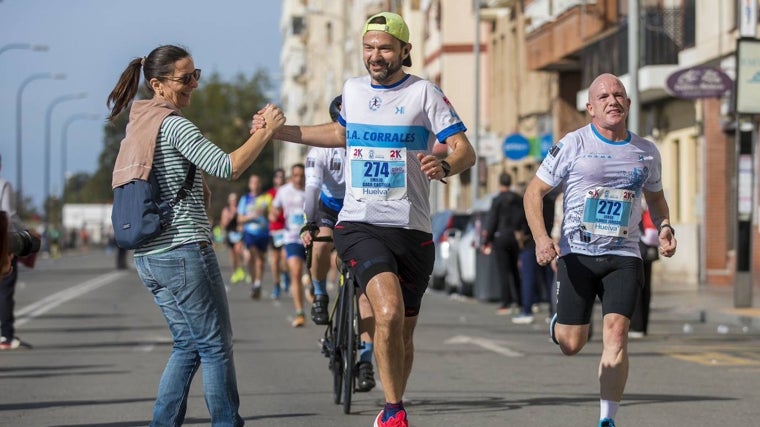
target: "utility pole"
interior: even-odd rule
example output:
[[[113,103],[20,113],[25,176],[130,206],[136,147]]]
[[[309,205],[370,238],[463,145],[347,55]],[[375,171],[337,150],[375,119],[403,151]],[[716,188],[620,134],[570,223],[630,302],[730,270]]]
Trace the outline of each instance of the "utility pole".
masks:
[[[639,8],[639,0],[628,0],[628,59],[629,91],[628,93],[631,103],[628,115],[628,129],[635,134],[639,134],[639,114],[640,110],[639,95],[638,73],[639,67],[639,21],[640,17]]]
[[[474,0],[475,21],[474,52],[475,69],[474,84],[474,133],[472,143],[473,148],[476,154],[476,163],[470,169],[470,181],[472,199],[470,208],[474,208],[478,197],[479,184],[478,173],[478,157],[480,138],[480,57],[480,33],[481,11],[481,0]]]

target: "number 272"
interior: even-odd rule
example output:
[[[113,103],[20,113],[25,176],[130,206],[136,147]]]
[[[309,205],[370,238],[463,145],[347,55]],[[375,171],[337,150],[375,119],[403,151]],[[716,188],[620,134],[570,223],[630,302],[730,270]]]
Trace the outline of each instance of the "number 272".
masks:
[[[597,213],[603,215],[611,215],[616,216],[620,215],[622,207],[622,203],[618,201],[614,201],[600,200],[598,206]]]

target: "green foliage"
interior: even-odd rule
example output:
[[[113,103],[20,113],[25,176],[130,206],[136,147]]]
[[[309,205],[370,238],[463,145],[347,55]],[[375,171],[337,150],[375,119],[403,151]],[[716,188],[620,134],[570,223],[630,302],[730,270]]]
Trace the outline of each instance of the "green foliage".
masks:
[[[47,201],[44,207],[44,211],[48,213],[47,222],[53,224],[62,224],[62,208],[61,201],[58,197],[54,196],[50,196]]]
[[[65,203],[95,203],[90,200],[89,194],[92,194],[87,192],[87,186],[95,179],[89,174],[80,172],[68,178],[66,183],[65,194]],[[100,197],[95,200],[105,200]]]
[[[224,82],[216,72],[202,80],[200,86],[193,92],[191,105],[183,110],[184,116],[197,125],[206,138],[214,143],[227,153],[231,153],[247,140],[252,116],[268,102],[264,94],[270,89],[271,85],[269,78],[265,71],[259,70],[249,78],[241,74],[235,77],[232,82]],[[111,123],[105,125],[104,134],[103,149],[99,157],[97,170],[93,175],[79,174],[69,179],[66,184],[65,201],[69,203],[108,203],[112,202],[111,176],[121,141],[124,137],[129,111],[125,110]],[[206,175],[206,181],[212,192],[212,205],[208,215],[217,221],[229,192],[234,191],[240,193],[247,191],[247,179],[250,174],[256,173],[262,176],[265,180],[271,177],[273,170],[274,149],[272,144],[268,144],[261,155],[238,181],[229,182]],[[150,95],[142,86],[137,98],[144,99]]]
[[[23,199],[23,203],[19,204],[20,209],[17,212],[22,221],[26,223],[27,221],[34,220],[39,220],[40,216],[36,209],[34,205],[33,199],[29,196],[25,196]]]

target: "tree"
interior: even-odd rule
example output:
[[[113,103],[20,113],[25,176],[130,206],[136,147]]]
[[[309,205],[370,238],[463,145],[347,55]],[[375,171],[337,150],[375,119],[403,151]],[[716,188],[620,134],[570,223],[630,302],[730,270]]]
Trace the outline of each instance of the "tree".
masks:
[[[233,151],[248,139],[252,115],[268,102],[264,94],[270,89],[271,83],[268,74],[260,69],[249,78],[242,74],[237,75],[232,82],[223,82],[218,73],[214,73],[193,92],[191,105],[183,110],[183,115],[196,124],[206,138],[228,153]],[[75,200],[86,203],[108,203],[112,202],[111,175],[121,141],[124,137],[128,116],[128,110],[124,110],[113,123],[105,126],[104,148],[99,157],[97,170],[83,187],[67,184],[66,201],[70,202]],[[206,176],[206,181],[212,192],[212,204],[209,213],[212,218],[218,218],[220,212],[226,202],[227,194],[232,191],[240,193],[246,191],[248,175],[255,173],[261,175],[265,184],[269,186],[274,167],[274,151],[272,144],[268,144],[258,159],[238,181],[231,182]],[[142,99],[150,96],[147,90],[142,85],[137,98]]]
[[[66,182],[65,193],[65,203],[86,203],[90,202],[89,197],[90,196],[86,191],[87,184],[92,180],[92,176],[89,173],[79,172],[68,178]]]
[[[31,220],[38,221],[40,216],[39,212],[35,209],[32,197],[28,196],[23,197],[23,202],[20,207],[22,208],[16,212],[22,220],[22,221],[26,222]]]

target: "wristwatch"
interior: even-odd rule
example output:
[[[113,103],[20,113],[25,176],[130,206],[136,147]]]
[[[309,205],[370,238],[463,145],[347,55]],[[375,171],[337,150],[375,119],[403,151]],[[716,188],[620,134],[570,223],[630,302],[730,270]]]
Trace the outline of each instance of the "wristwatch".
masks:
[[[442,169],[444,173],[444,177],[448,177],[449,176],[451,171],[451,167],[449,163],[447,161],[443,160],[440,163]]]
[[[660,234],[663,228],[670,228],[671,232],[672,235],[675,236],[675,229],[669,224],[662,224],[659,229],[658,232],[658,234]]]

